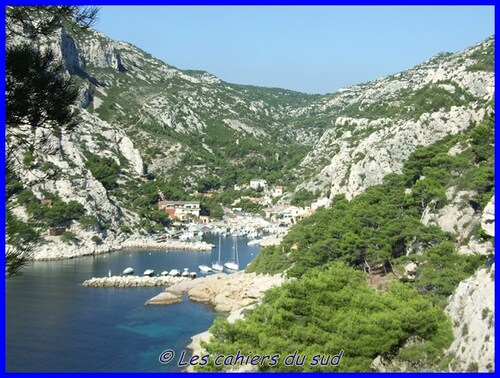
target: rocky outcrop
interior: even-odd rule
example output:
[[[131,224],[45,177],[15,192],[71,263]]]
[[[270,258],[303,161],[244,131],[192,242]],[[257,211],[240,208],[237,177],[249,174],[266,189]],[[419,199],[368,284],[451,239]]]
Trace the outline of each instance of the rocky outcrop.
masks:
[[[435,225],[439,227],[444,231],[456,234],[459,243],[470,235],[480,220],[480,217],[469,204],[469,199],[475,194],[470,191],[457,191],[455,187],[450,187],[446,193],[448,203],[438,210],[434,210],[432,206],[428,206],[424,211],[421,218],[421,222],[426,225]]]
[[[134,173],[138,175],[144,175],[144,163],[142,158],[138,150],[134,146],[131,140],[126,135],[118,143],[118,147],[121,154],[128,160],[130,165],[132,168]]]
[[[87,38],[84,43],[80,43],[80,48],[84,57],[86,65],[91,65],[102,68],[111,68],[117,71],[125,71],[120,54],[119,53],[116,45],[102,34],[95,31],[93,38]]]
[[[165,291],[150,299],[144,304],[149,305],[166,305],[171,304],[180,303],[183,301],[182,292],[169,291]]]
[[[417,147],[431,144],[451,134],[456,134],[468,128],[470,124],[483,120],[486,111],[481,108],[452,107],[449,112],[424,113],[418,120],[388,119],[377,120],[336,118],[335,127],[326,131],[312,151],[300,164],[301,168],[321,166],[318,161],[330,157],[326,166],[310,180],[298,186],[297,190],[305,188],[310,191],[318,189],[325,193],[330,189],[330,199],[338,194],[345,193],[348,199],[362,192],[368,187],[381,183],[384,176],[390,173],[400,173],[404,162]]]
[[[191,300],[211,304],[216,311],[226,312],[230,312],[249,305],[255,302],[261,298],[265,291],[275,286],[280,286],[284,279],[279,275],[272,276],[268,275],[258,275],[254,273],[249,274],[241,272],[229,275],[223,279],[218,275],[208,278],[204,283],[197,285],[187,292]]]
[[[168,296],[160,295],[149,300],[146,304],[168,304],[172,296],[180,297],[183,293],[187,293],[190,299],[194,301],[210,304],[216,311],[225,312],[231,312],[248,306],[258,301],[269,288],[280,286],[286,280],[280,275],[259,275],[252,273],[237,272],[233,274],[218,274],[179,283],[168,288],[166,292],[172,294]],[[162,303],[163,298],[166,298],[166,303]]]
[[[492,51],[493,38],[456,54],[441,54],[426,62],[407,71],[366,83],[339,90],[336,94],[322,97],[313,103],[291,111],[294,116],[322,117],[330,120],[330,125],[297,169],[297,173],[306,175],[312,171],[311,178],[297,187],[296,190],[305,189],[312,191],[319,190],[323,193],[330,193],[332,197],[343,192],[349,199],[370,186],[381,183],[383,177],[389,173],[400,173],[405,159],[418,147],[431,144],[449,135],[456,134],[468,128],[470,124],[482,121],[485,116],[487,107],[486,102],[493,98],[494,90],[494,78],[493,71],[480,71],[467,69],[474,61],[479,52]],[[475,99],[465,104],[457,97],[455,106],[413,113],[416,104],[401,109],[388,119],[386,112],[366,111],[373,104],[380,109],[388,109],[392,106],[397,107],[404,103],[407,95],[410,100],[420,89],[432,87],[447,93],[451,98],[460,89]],[[344,115],[349,108],[349,116]]]
[[[495,197],[493,196],[492,198],[484,209],[482,214],[481,221],[481,226],[485,233],[490,236],[493,237],[495,236]]]
[[[487,235],[494,236],[494,196],[480,215],[470,206],[470,199],[476,193],[469,191],[457,191],[455,187],[449,187],[446,192],[448,203],[441,208],[436,209],[433,203],[425,208],[421,218],[421,222],[426,225],[434,225],[439,227],[443,230],[457,235],[457,250],[458,254],[462,254],[489,255],[493,253],[493,245],[492,241],[486,240],[481,240],[475,235],[475,231],[479,226],[484,230]]]
[[[450,371],[494,371],[494,334],[494,285],[494,276],[495,268],[494,263],[491,267],[481,269],[471,277],[461,283],[450,298],[446,310],[453,322],[455,339],[446,353],[453,358],[449,366]]]

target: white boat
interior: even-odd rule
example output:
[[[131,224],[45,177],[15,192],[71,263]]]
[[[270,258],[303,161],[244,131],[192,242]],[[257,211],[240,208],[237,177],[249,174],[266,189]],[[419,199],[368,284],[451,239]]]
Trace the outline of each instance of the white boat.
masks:
[[[154,274],[154,270],[150,269],[146,269],[148,270],[145,270],[143,274],[144,276],[148,276],[152,277]]]
[[[206,265],[200,265],[199,268],[201,272],[207,273],[212,271],[212,268]]]
[[[224,266],[225,267],[229,270],[231,270],[235,271],[239,270],[238,257],[237,241],[237,237],[235,237],[234,254],[233,260],[225,263]]]
[[[221,235],[219,232],[219,244],[218,257],[218,261],[213,263],[212,264],[212,269],[216,271],[223,271],[223,266],[221,263]]]
[[[161,276],[167,276],[168,274],[168,272],[166,271],[162,271],[161,274]]]
[[[189,275],[189,277],[193,279],[197,277],[197,273],[195,272],[190,272]]]
[[[217,262],[216,262],[212,264],[212,269],[216,271],[223,271],[224,266],[221,264]]]
[[[184,268],[184,270],[181,275],[183,277],[189,277],[189,273],[190,274],[188,270],[188,268]]]
[[[247,245],[250,245],[248,246],[253,245],[260,243],[263,239],[254,239],[249,241],[248,240]]]
[[[121,273],[124,275],[129,275],[134,273],[134,272],[133,268],[129,267],[128,267]]]
[[[228,262],[224,264],[224,268],[225,267],[229,270],[235,270],[235,271],[239,269],[239,265],[237,263],[233,262]]]
[[[169,276],[176,277],[180,276],[181,272],[180,274],[180,271],[176,269],[172,269],[168,274]]]

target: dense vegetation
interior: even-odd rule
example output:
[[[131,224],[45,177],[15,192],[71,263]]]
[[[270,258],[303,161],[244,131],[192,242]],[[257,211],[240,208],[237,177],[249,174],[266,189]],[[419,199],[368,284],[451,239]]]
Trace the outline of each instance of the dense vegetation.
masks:
[[[57,196],[49,193],[44,199],[52,201],[51,205],[42,205],[31,190],[26,189],[20,192],[17,198],[18,203],[25,206],[26,210],[30,217],[30,221],[43,229],[50,227],[54,227],[69,226],[73,220],[80,220],[85,214],[85,209],[81,204],[73,200],[68,202],[64,202]]]
[[[416,90],[409,88],[402,89],[396,93],[392,101],[384,101],[366,105],[359,103],[354,103],[345,109],[345,114],[349,116],[363,117],[371,119],[375,119],[384,117],[389,118],[397,116],[406,118],[417,119],[424,113],[430,113],[440,111],[450,112],[451,106],[460,106],[465,105],[474,100],[474,97],[463,89],[458,83],[450,81],[441,81],[433,84],[427,84]]]
[[[103,185],[105,189],[109,190],[113,189],[117,187],[117,180],[119,176],[120,172],[120,166],[113,158],[107,157],[100,157],[91,153],[87,153],[87,160],[85,164],[87,169],[89,169],[96,180],[98,180]]]
[[[393,361],[396,371],[402,365],[408,370],[445,370],[447,361],[440,359],[443,349],[449,346],[452,340],[451,325],[442,311],[446,299],[461,281],[474,273],[487,257],[472,255],[458,255],[455,248],[462,242],[453,234],[444,232],[435,226],[426,226],[419,221],[425,209],[437,210],[448,203],[446,193],[449,188],[471,191],[470,205],[478,211],[482,210],[493,194],[493,121],[491,117],[462,135],[449,137],[433,145],[416,150],[404,165],[403,174],[389,174],[383,184],[369,188],[349,202],[342,196],[337,196],[329,209],[321,209],[292,228],[280,246],[264,248],[246,271],[274,273],[286,270],[288,276],[296,279],[278,289],[268,292],[261,305],[247,313],[244,320],[230,324],[224,320],[218,320],[211,330],[215,337],[205,346],[211,355],[226,354],[239,350],[244,354],[273,355],[287,356],[295,351],[309,358],[303,366],[292,366],[265,364],[259,369],[275,371],[370,371],[375,357],[382,356]],[[415,279],[396,280],[396,274],[384,292],[368,287],[367,278],[376,270],[380,273],[398,272],[410,260],[418,263]],[[342,349],[344,354],[338,367],[310,366],[313,355],[338,355]],[[203,370],[221,370],[212,360]],[[475,230],[475,238],[488,238],[479,230]],[[449,149],[458,146],[458,154],[448,154]]]
[[[425,226],[419,221],[426,207],[436,211],[447,203],[446,190],[451,187],[471,191],[470,204],[477,211],[481,211],[493,194],[493,120],[489,119],[473,128],[464,135],[451,137],[430,146],[421,148],[414,152],[404,164],[403,174],[391,174],[385,177],[383,184],[369,188],[349,202],[342,196],[335,197],[329,209],[320,209],[312,216],[304,220],[291,229],[281,246],[264,248],[248,270],[259,272],[278,272],[289,266],[288,276],[299,277],[310,268],[335,260],[342,260],[356,267],[373,267],[379,264],[391,271],[394,260],[421,249],[427,249],[445,242],[455,241],[455,236],[444,232],[434,226]],[[453,145],[471,144],[455,157],[446,153]]]
[[[267,292],[261,305],[245,315],[245,320],[229,324],[226,320],[218,319],[211,330],[215,338],[206,347],[211,357],[219,354],[232,355],[238,350],[244,355],[279,356],[277,365],[267,362],[259,368],[266,371],[370,371],[373,360],[378,356],[397,358],[402,363],[406,363],[409,370],[426,370],[438,363],[443,349],[452,342],[451,324],[442,311],[425,298],[417,295],[413,289],[401,283],[393,283],[386,292],[378,292],[367,285],[365,274],[340,263],[334,263],[309,270],[302,278],[291,282],[278,289]],[[342,350],[343,354],[338,366],[315,366],[313,358],[317,354],[325,357],[338,355]],[[305,358],[303,366],[284,366],[285,357],[296,351]],[[212,361],[202,370],[223,370]]]

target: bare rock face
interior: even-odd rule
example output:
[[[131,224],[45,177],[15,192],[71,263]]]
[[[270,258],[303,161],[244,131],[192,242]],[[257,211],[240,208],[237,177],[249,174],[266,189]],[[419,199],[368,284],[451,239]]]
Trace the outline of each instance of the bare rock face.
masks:
[[[192,288],[187,292],[191,300],[212,304],[216,311],[226,312],[230,312],[249,305],[255,302],[263,296],[266,290],[274,286],[280,286],[284,279],[279,275],[272,276],[270,275],[258,275],[254,273],[249,273],[240,272],[229,275],[215,275],[207,278],[205,282]]]
[[[457,235],[457,253],[464,255],[489,255],[493,253],[493,242],[480,240],[474,235],[474,231],[479,224],[488,235],[494,236],[494,196],[485,208],[482,214],[477,214],[469,204],[469,200],[475,193],[471,191],[457,191],[455,187],[450,187],[446,193],[449,203],[440,209],[433,209],[432,205],[428,206],[424,211],[421,218],[421,222],[426,225],[434,225],[439,227],[443,230]]]
[[[140,154],[138,150],[134,146],[131,140],[125,135],[118,144],[119,149],[122,154],[129,162],[134,172],[138,175],[144,174],[144,163]]]
[[[481,221],[481,226],[482,228],[489,236],[494,237],[495,235],[495,198],[494,195],[483,211]]]
[[[109,67],[119,71],[124,70],[121,57],[115,45],[112,41],[106,39],[101,33],[95,32],[97,38],[90,39],[86,40],[84,44],[81,44],[80,49],[82,50],[82,54],[85,58],[87,64],[91,64],[95,66],[104,68]]]
[[[162,305],[173,304],[182,302],[182,292],[175,294],[171,292],[165,291],[152,298],[146,302],[146,304],[151,305],[158,305],[158,304]]]
[[[449,367],[451,371],[479,371],[483,372],[494,371],[494,274],[495,268],[494,263],[491,267],[481,269],[470,278],[460,283],[454,294],[449,299],[449,304],[446,310],[453,322],[455,339],[446,353],[453,357]]]
[[[494,92],[494,78],[493,71],[480,71],[468,70],[467,66],[473,63],[472,56],[490,47],[494,40],[491,39],[456,54],[438,56],[407,71],[366,83],[342,89],[332,95],[322,97],[316,102],[291,112],[296,116],[311,116],[320,115],[324,118],[331,117],[331,126],[327,128],[312,150],[303,160],[297,170],[297,174],[313,173],[307,181],[297,186],[296,190],[305,189],[312,191],[319,190],[323,193],[330,191],[331,197],[344,193],[348,199],[364,191],[367,187],[381,183],[384,176],[390,173],[400,173],[405,159],[418,147],[429,145],[449,135],[456,134],[468,128],[470,124],[482,121],[487,113],[483,100],[492,100]],[[477,99],[466,104],[458,104],[448,109],[443,108],[412,114],[412,106],[402,109],[388,119],[384,112],[364,112],[372,103],[386,108],[392,106],[400,106],[409,91],[414,94],[423,88],[436,88],[453,96],[459,88]],[[346,116],[344,110],[349,107],[352,115]]]
[[[473,208],[469,205],[468,201],[474,193],[469,191],[461,191],[457,192],[453,186],[446,193],[449,203],[442,208],[432,212],[431,207],[426,208],[421,219],[422,223],[426,225],[436,225],[445,231],[457,234],[459,242],[469,236],[480,219],[480,216],[476,214]]]
[[[41,147],[33,153],[38,164],[30,168],[18,163],[12,167],[26,188],[31,189],[38,199],[43,199],[46,192],[55,194],[65,202],[75,201],[83,205],[87,215],[97,215],[102,219],[108,221],[111,226],[106,232],[86,231],[73,222],[69,230],[75,234],[78,242],[70,244],[62,242],[59,237],[44,236],[46,243],[34,249],[34,259],[58,259],[107,252],[121,248],[121,243],[128,237],[120,232],[120,226],[124,221],[131,221],[138,217],[133,214],[123,215],[118,203],[110,199],[108,191],[93,175],[86,165],[87,158],[86,153],[92,153],[101,157],[112,157],[118,164],[122,164],[117,156],[123,155],[128,163],[121,171],[137,179],[139,174],[143,174],[143,161],[138,151],[124,132],[82,109],[79,115],[81,122],[76,133],[63,132],[59,137],[44,130],[38,130],[34,136],[36,144]],[[22,162],[26,150],[22,147],[15,151],[17,162]],[[101,148],[105,145],[106,149]]]
[[[216,311],[225,312],[230,312],[239,310],[255,303],[262,298],[265,292],[270,288],[279,286],[286,280],[280,275],[258,275],[255,273],[244,273],[243,271],[231,274],[217,274],[192,280],[182,282],[174,285],[166,289],[166,292],[178,297],[183,293],[187,293],[190,300],[206,303],[212,305]],[[146,302],[149,304],[170,304],[170,295],[159,295]]]

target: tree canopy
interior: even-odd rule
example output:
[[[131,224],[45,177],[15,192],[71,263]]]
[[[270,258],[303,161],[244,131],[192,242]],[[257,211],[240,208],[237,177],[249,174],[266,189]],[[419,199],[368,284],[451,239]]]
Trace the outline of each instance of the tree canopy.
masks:
[[[319,268],[311,269],[298,280],[293,281],[266,293],[261,305],[245,314],[245,319],[231,324],[224,319],[217,319],[211,330],[213,337],[210,342],[204,345],[210,356],[235,354],[238,350],[244,355],[279,355],[279,362],[276,366],[266,363],[258,367],[264,371],[372,371],[372,361],[378,356],[396,358],[407,365],[409,370],[428,369],[439,362],[443,349],[449,346],[453,338],[450,322],[442,311],[407,285],[400,283],[393,283],[386,292],[378,292],[367,285],[365,274],[340,263],[332,263]],[[338,366],[322,366],[314,363],[314,356],[337,356],[342,350],[343,354]],[[305,357],[303,365],[287,367],[284,363],[285,357],[296,352]],[[234,369],[241,366],[216,366],[213,359],[200,370],[211,370]]]

